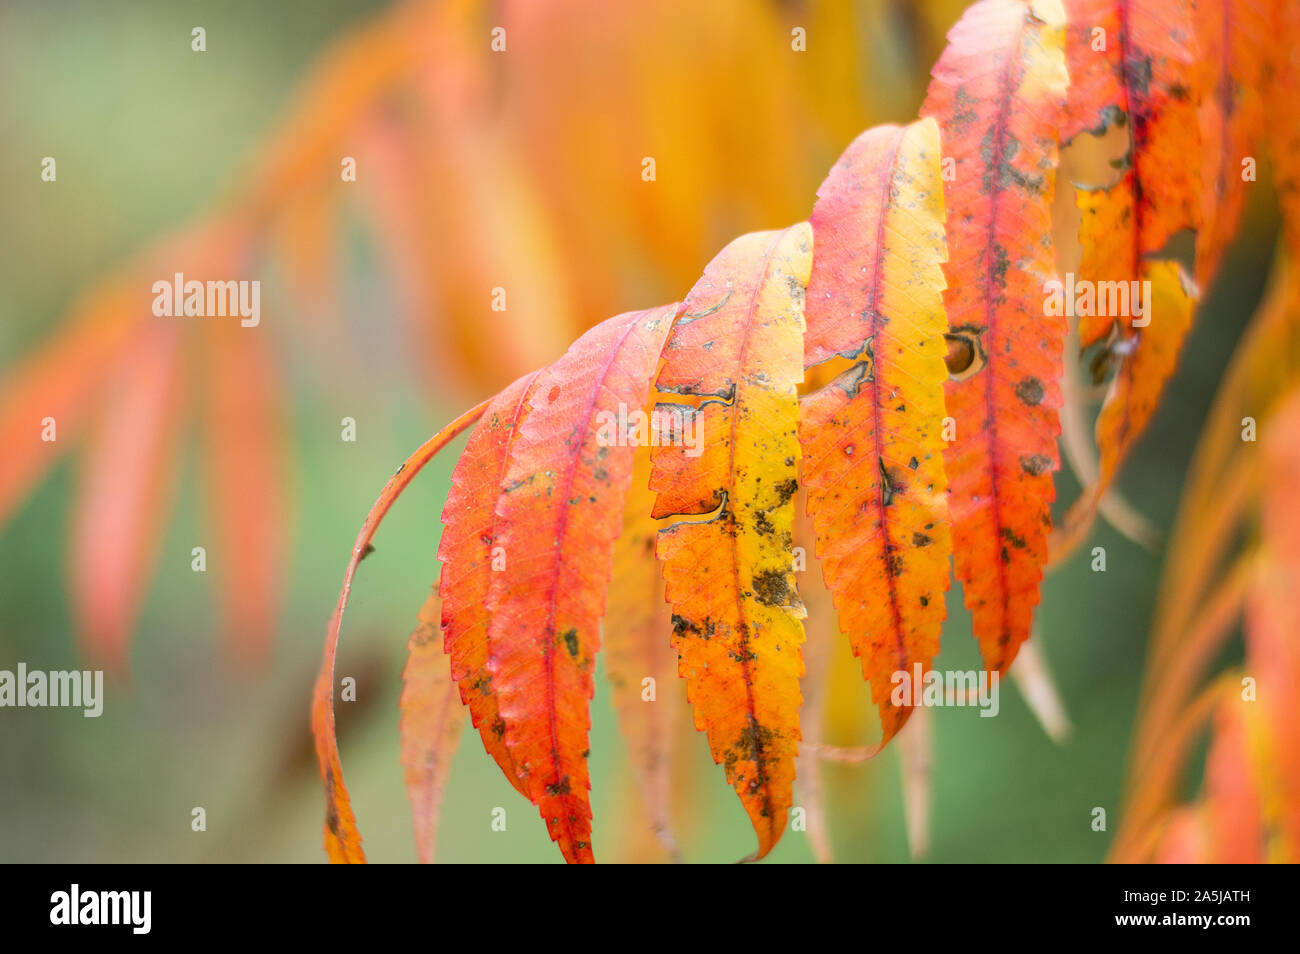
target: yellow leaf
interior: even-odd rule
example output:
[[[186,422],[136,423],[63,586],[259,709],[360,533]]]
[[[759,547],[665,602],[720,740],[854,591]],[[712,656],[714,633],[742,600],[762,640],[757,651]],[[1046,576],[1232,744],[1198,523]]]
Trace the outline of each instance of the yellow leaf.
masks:
[[[654,448],[651,488],[659,492],[653,516],[688,516],[661,530],[658,545],[673,611],[673,639],[699,728],[707,733],[711,751],[744,804],[759,839],[755,859],[766,856],[783,832],[791,803],[799,725],[804,607],[797,596],[793,572],[791,535],[799,459],[797,386],[802,378],[803,303],[812,259],[812,229],[805,223],[781,232],[755,233],[736,239],[714,259],[688,297],[665,351],[658,390],[703,398],[698,408],[661,404],[661,412],[677,408],[687,426],[701,426],[698,456],[686,441]]]
[[[927,670],[938,651],[951,553],[942,440],[947,322],[943,308],[944,210],[937,124],[928,118],[906,127],[882,127],[866,132],[848,149],[820,190],[812,218],[816,241],[807,308],[809,361],[838,354],[860,360],[824,389],[804,397],[800,431],[809,508],[817,533],[817,551],[845,633],[859,657],[882,720],[882,746],[911,715],[911,692],[900,706],[891,701],[898,672],[915,679],[914,664]]]

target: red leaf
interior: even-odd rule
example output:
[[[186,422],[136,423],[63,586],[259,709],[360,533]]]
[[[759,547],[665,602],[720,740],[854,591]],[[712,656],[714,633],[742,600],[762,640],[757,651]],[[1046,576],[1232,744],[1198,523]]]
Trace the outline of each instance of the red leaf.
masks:
[[[281,590],[287,518],[283,487],[285,472],[282,455],[285,433],[277,371],[264,335],[258,329],[216,328],[205,340],[208,363],[206,465],[214,546],[208,548],[220,589],[219,605],[228,643],[242,659],[265,660],[273,639]]]
[[[1187,160],[1201,155],[1201,139],[1197,112],[1202,75],[1197,66],[1198,46],[1188,0],[1065,0],[1070,22],[1066,47],[1070,77],[1067,114],[1060,140],[1066,142],[1085,131],[1103,129],[1116,122],[1130,126],[1131,142],[1127,171],[1119,183],[1104,191],[1109,211],[1108,226],[1097,226],[1095,239],[1084,230],[1085,256],[1092,244],[1095,267],[1081,267],[1081,277],[1094,281],[1137,281],[1143,257],[1160,251],[1174,234],[1200,224],[1202,200],[1200,162]],[[1085,348],[1107,336],[1116,315],[1094,314],[1080,320],[1080,343]]]
[[[526,794],[538,807],[551,835],[569,862],[592,862],[588,768],[589,700],[615,540],[620,532],[624,498],[631,478],[633,448],[607,431],[608,416],[643,408],[677,305],[614,317],[590,330],[537,378],[530,407],[519,425],[496,506],[498,543],[505,557],[505,568],[493,574],[489,595],[489,668],[508,747]]]
[[[651,489],[658,491],[653,517],[680,516],[659,532],[658,554],[664,563],[666,594],[673,608],[673,641],[699,730],[706,731],[712,755],[745,807],[759,842],[752,861],[766,856],[783,834],[792,800],[798,741],[804,610],[795,587],[791,543],[799,459],[797,385],[802,379],[803,304],[812,257],[812,229],[804,223],[778,232],[751,233],[734,240],[715,257],[686,299],[657,383],[659,390],[701,398],[698,409],[677,408],[696,422],[699,444],[661,442],[652,449]]]
[[[1005,670],[1028,635],[1046,557],[1054,472],[1059,466],[1056,444],[1066,318],[1045,314],[1046,285],[1054,276],[1051,215],[1066,80],[1061,7],[1055,0],[983,0],[970,8],[949,35],[949,46],[936,66],[922,114],[940,120],[945,157],[955,158],[955,169],[945,188],[949,250],[945,299],[955,356],[950,355],[946,405],[956,427],[945,453],[956,569],[987,668]]]
[[[864,132],[848,149],[819,191],[811,221],[815,236],[813,266],[808,290],[806,355],[811,362],[836,353],[861,360],[830,385],[802,399],[800,437],[804,455],[803,475],[825,580],[834,597],[840,626],[860,660],[882,719],[882,747],[909,718],[911,704],[894,706],[895,672],[914,678],[914,664],[928,668],[937,651],[945,613],[951,551],[941,435],[946,380],[942,264],[946,257],[938,126],[928,118],[905,128],[883,127]]]
[[[479,731],[486,749],[519,793],[527,795],[504,740],[505,726],[501,719],[489,669],[488,598],[494,567],[505,551],[498,550],[499,522],[495,511],[496,491],[505,479],[511,448],[540,372],[533,372],[515,381],[492,400],[458,460],[451,477],[451,488],[442,512],[443,531],[437,555],[442,567],[438,589],[442,601],[441,625],[452,678],[458,681],[461,699],[470,709],[473,724]]]
[[[95,290],[66,326],[34,354],[6,373],[0,385],[0,464],[0,527],[6,522],[31,487],[60,454],[66,450],[94,413],[96,396],[103,381],[118,367],[118,357],[132,339],[130,333],[136,327],[129,282]],[[53,419],[55,440],[43,440],[44,419]]]
[[[179,327],[172,325],[156,325],[144,328],[128,360],[118,369],[114,385],[98,420],[94,423],[82,469],[73,520],[70,575],[75,617],[89,656],[119,670],[126,666],[128,640],[141,607],[165,522],[176,476],[176,450],[182,406]]]

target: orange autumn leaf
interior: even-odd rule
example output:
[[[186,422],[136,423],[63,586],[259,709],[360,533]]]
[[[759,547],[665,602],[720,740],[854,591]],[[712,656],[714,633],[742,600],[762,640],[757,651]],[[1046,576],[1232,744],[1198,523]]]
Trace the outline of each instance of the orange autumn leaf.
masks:
[[[700,400],[699,406],[660,405],[699,429],[697,454],[684,442],[653,447],[651,489],[658,491],[653,516],[682,518],[660,530],[658,549],[673,610],[673,639],[698,729],[706,732],[712,754],[739,796],[759,839],[755,860],[768,854],[783,833],[791,803],[798,740],[804,609],[794,587],[791,533],[799,461],[797,384],[802,378],[803,301],[812,258],[812,232],[806,223],[780,232],[754,233],[734,240],[712,261],[683,304],[678,324],[666,347],[657,390]]]
[[[1264,860],[1265,833],[1258,778],[1259,754],[1257,750],[1257,717],[1254,703],[1241,699],[1239,695],[1226,694],[1215,715],[1214,734],[1206,759],[1204,799],[1211,857],[1204,860],[1220,864],[1257,864]]]
[[[1063,143],[1084,132],[1101,132],[1115,123],[1128,127],[1131,139],[1126,168],[1120,181],[1111,187],[1094,236],[1085,220],[1082,236],[1086,260],[1092,245],[1093,265],[1081,265],[1079,278],[1091,281],[1136,281],[1143,257],[1160,251],[1174,234],[1200,225],[1202,200],[1200,167],[1189,158],[1202,154],[1197,110],[1202,81],[1196,35],[1189,0],[1065,0],[1069,21],[1066,47],[1070,80],[1066,117],[1060,137]],[[1081,316],[1079,338],[1085,348],[1105,338],[1118,315],[1094,314]]]
[[[1186,81],[1188,67],[1195,63],[1198,50],[1190,0],[1063,0],[1068,22],[1067,50],[1070,85],[1067,121],[1063,124],[1062,138],[1065,142],[1086,131],[1098,131],[1125,117],[1144,121],[1151,120],[1170,98],[1185,103],[1198,88]],[[1182,127],[1195,116],[1179,115],[1176,122]],[[1186,158],[1175,152],[1168,155],[1175,160]],[[1179,161],[1177,165],[1185,169],[1191,164]]]
[[[1149,283],[1150,293],[1146,326],[1133,330],[1122,340],[1125,352],[1096,422],[1096,438],[1100,454],[1098,479],[1073,504],[1063,521],[1063,527],[1074,528],[1089,524],[1102,496],[1111,484],[1121,464],[1155,413],[1167,383],[1174,373],[1184,340],[1191,326],[1195,299],[1182,268],[1173,261],[1143,262],[1140,281]],[[1072,536],[1080,531],[1071,529]]]
[[[1293,262],[1300,262],[1300,117],[1295,109],[1283,107],[1300,87],[1300,5],[1288,0],[1275,0],[1273,27],[1273,41],[1269,49],[1269,81],[1265,89],[1266,117],[1266,137],[1273,169],[1273,179],[1283,217],[1283,233],[1288,251]]]
[[[1063,13],[1057,0],[982,0],[970,8],[949,35],[950,45],[938,62],[922,114],[939,120],[945,156],[956,160],[951,181],[945,181],[949,259],[944,268],[950,345],[947,408],[956,429],[945,449],[955,563],[987,669],[1005,670],[1028,635],[1045,561],[1057,450],[1065,317],[1045,314],[1045,290],[1054,273],[1051,219],[1059,131],[1066,86]]]
[[[1225,691],[1221,696],[1214,715],[1214,731],[1206,757],[1204,790],[1194,804],[1181,806],[1169,811],[1151,848],[1152,860],[1162,864],[1255,864],[1264,861],[1265,823],[1262,814],[1257,774],[1260,767],[1252,733],[1255,719],[1251,711],[1252,705]]]
[[[538,807],[551,836],[569,862],[592,862],[588,759],[589,702],[615,540],[619,535],[624,498],[631,478],[633,451],[626,436],[610,426],[610,417],[645,405],[659,357],[677,310],[675,305],[610,318],[581,337],[561,359],[538,375],[529,407],[518,425],[496,501],[496,543],[501,549],[505,565],[493,574],[489,588],[488,667],[507,746],[526,795]]]
[[[816,527],[817,552],[839,616],[839,629],[848,636],[881,715],[883,746],[907,720],[912,705],[891,702],[897,671],[914,677],[914,663],[927,670],[938,650],[949,580],[950,539],[940,430],[944,416],[945,356],[942,264],[946,258],[938,126],[930,118],[906,127],[882,127],[865,132],[846,151],[820,190],[811,218],[816,242],[807,298],[805,351],[809,364],[837,355],[859,361],[826,387],[802,399],[800,430],[808,511]]]
[[[1116,319],[1115,310],[1107,306],[1108,298],[1097,290],[1113,288],[1131,299],[1132,281],[1138,278],[1142,260],[1133,258],[1131,242],[1134,211],[1131,173],[1126,173],[1123,181],[1108,189],[1076,189],[1076,202],[1080,215],[1079,233],[1080,253],[1077,280],[1072,283],[1067,275],[1062,294],[1062,308],[1077,316],[1079,341],[1081,350],[1103,341],[1110,333]]]
[[[285,434],[280,387],[272,355],[265,335],[243,329],[218,327],[207,336],[205,395],[206,430],[203,456],[208,476],[207,494],[214,545],[210,549],[220,595],[219,606],[227,641],[240,658],[266,661],[275,631],[285,547],[287,503],[283,494],[284,466],[282,450]]]
[[[4,524],[21,503],[25,495],[92,419],[99,390],[117,365],[116,358],[135,341],[136,323],[132,314],[133,290],[129,282],[118,282],[100,289],[78,305],[70,322],[38,350],[7,372],[0,386],[0,445],[6,449],[0,464],[0,527]]]
[[[1194,9],[1195,28],[1204,71],[1204,95],[1199,112],[1203,148],[1203,206],[1196,244],[1196,282],[1202,291],[1207,289],[1238,226],[1248,187],[1254,180],[1264,133],[1264,83],[1270,67],[1270,46],[1274,41],[1271,21],[1275,0],[1199,0]]]
[[[120,671],[126,667],[128,642],[142,604],[176,481],[176,461],[182,409],[182,353],[179,328],[163,325],[145,329],[128,360],[116,369],[113,392],[91,429],[73,517],[71,561],[72,605],[89,658]]]
[[[442,514],[443,531],[437,555],[442,566],[438,586],[441,603],[441,626],[451,674],[489,755],[497,762],[506,778],[522,794],[526,794],[504,739],[504,730],[488,666],[488,596],[493,570],[502,568],[503,551],[497,549],[499,519],[496,513],[496,492],[505,477],[511,447],[530,399],[538,372],[533,372],[517,380],[492,399],[451,474],[451,487]]]
[[[408,639],[408,659],[404,669],[400,706],[401,757],[412,811],[417,853],[421,863],[432,863],[435,853],[439,811],[443,792],[467,711],[458,696],[456,681],[452,678],[451,659],[444,651],[440,617],[441,600],[435,592],[426,601],[419,612],[418,623]]]
[[[1268,853],[1273,860],[1292,863],[1300,862],[1300,741],[1296,737],[1300,716],[1300,609],[1296,596],[1300,591],[1300,510],[1294,504],[1300,489],[1300,379],[1295,379],[1289,396],[1268,424],[1263,449],[1264,474],[1260,517],[1262,557],[1257,561],[1245,613],[1245,633],[1248,671],[1258,682],[1263,773],[1266,796],[1265,811],[1272,835]]]

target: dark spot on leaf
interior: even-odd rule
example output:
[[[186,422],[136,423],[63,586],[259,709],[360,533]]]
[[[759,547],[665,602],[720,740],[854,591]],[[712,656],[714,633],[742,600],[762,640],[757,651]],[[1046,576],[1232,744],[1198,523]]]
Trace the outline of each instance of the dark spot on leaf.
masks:
[[[1020,464],[1024,472],[1033,476],[1037,476],[1052,470],[1052,461],[1047,455],[1031,455],[1020,458]]]
[[[994,243],[991,250],[994,257],[991,272],[992,281],[998,289],[1004,290],[1006,286],[1006,276],[1010,265],[1010,261],[1007,251],[1002,245]]]
[[[798,484],[796,480],[792,478],[781,482],[775,485],[775,489],[778,495],[780,505],[786,504],[798,489]]]
[[[685,635],[696,636],[708,639],[716,633],[716,625],[712,619],[706,619],[703,628],[680,615],[673,614],[671,620],[674,636],[681,637]]]
[[[1139,58],[1135,57],[1127,57],[1124,66],[1130,84],[1140,97],[1145,98],[1148,93],[1153,74],[1152,61],[1150,57]]]
[[[1038,378],[1030,376],[1023,379],[1016,385],[1016,395],[1023,403],[1029,406],[1036,406],[1043,400],[1044,390],[1042,383]]]
[[[753,586],[757,599],[764,604],[777,606],[786,605],[789,595],[789,584],[784,570],[763,570],[754,575]]]
[[[979,117],[974,108],[974,102],[964,87],[958,86],[955,91],[953,111],[949,121],[955,129],[967,126]]]
[[[761,784],[764,776],[762,765],[764,749],[771,745],[773,738],[771,730],[753,721],[752,716],[749,724],[742,732],[734,748],[735,758],[752,761],[760,765],[752,784]]]
[[[883,506],[891,506],[896,490],[893,478],[887,469],[882,458],[879,461],[879,466],[881,485],[881,502]]]

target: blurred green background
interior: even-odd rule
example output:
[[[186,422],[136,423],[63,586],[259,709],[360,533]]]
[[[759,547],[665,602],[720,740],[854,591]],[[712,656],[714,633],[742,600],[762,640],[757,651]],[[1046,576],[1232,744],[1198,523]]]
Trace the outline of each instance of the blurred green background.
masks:
[[[320,386],[299,369],[293,376],[292,566],[280,633],[266,673],[248,673],[228,664],[218,644],[208,575],[190,572],[190,549],[204,542],[192,464],[188,466],[132,653],[132,678],[109,682],[104,715],[92,721],[76,710],[0,709],[0,861],[321,861],[322,796],[308,729],[308,705],[326,623],[357,526],[382,485],[406,454],[461,409],[428,399],[429,389],[405,354],[373,269],[374,241],[359,233],[345,238],[353,322],[365,328],[364,375]],[[0,365],[8,368],[55,327],[76,293],[162,232],[211,208],[264,140],[306,67],[331,39],[385,4],[357,1],[176,3],[171,0],[30,1],[0,6]],[[1065,745],[1050,742],[1008,680],[999,719],[980,719],[974,709],[936,710],[931,861],[1097,862],[1104,858],[1110,835],[1090,830],[1092,808],[1106,807],[1113,831],[1161,559],[1100,526],[1093,542],[1108,549],[1108,572],[1091,573],[1087,549],[1045,582],[1039,616],[1042,644],[1076,729]],[[437,569],[438,518],[454,456],[448,453],[418,480],[390,517],[361,571],[347,618],[339,673],[357,675],[360,701],[339,711],[343,759],[368,854],[375,861],[414,861],[409,811],[398,761],[397,702],[406,636]],[[1138,507],[1168,530],[1186,467],[1222,370],[1264,284],[1276,225],[1262,184],[1220,282],[1203,306],[1177,378],[1120,484]],[[78,668],[64,580],[69,498],[79,460],[66,457],[0,534],[0,668]],[[535,812],[506,783],[467,727],[445,797],[439,843],[440,861],[559,861]],[[833,849],[839,861],[906,861],[896,746],[868,766],[826,766]],[[692,739],[693,811],[682,827],[685,860],[731,861],[751,851],[754,836],[699,734]],[[591,758],[597,859],[619,859],[634,795],[605,685],[597,683]],[[939,668],[975,668],[978,654],[955,593]],[[811,861],[805,834],[788,832],[771,861]],[[358,442],[341,443],[337,424],[343,415],[357,418]],[[40,159],[58,157],[58,184],[40,182]],[[206,27],[208,53],[191,54],[188,31]],[[494,805],[510,812],[506,833],[488,828]],[[191,809],[206,809],[207,832],[191,832]],[[1064,472],[1057,495],[1068,502],[1079,488]],[[811,206],[813,182],[793,185]],[[899,103],[896,119],[907,119],[916,103]]]

